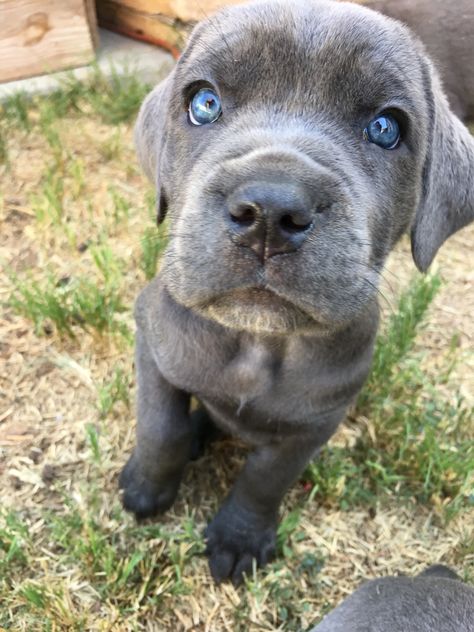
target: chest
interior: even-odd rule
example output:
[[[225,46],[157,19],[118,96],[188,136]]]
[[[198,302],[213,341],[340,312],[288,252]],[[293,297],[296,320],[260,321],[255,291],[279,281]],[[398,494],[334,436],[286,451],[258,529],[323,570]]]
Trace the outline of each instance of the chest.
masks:
[[[341,397],[341,372],[331,361],[331,354],[324,347],[302,337],[276,341],[271,339],[259,340],[245,334],[224,335],[219,331],[202,330],[194,325],[193,330],[172,331],[168,328],[161,337],[159,344],[152,349],[160,370],[168,381],[178,388],[192,394],[215,409],[226,410],[226,416],[251,416],[262,421],[280,419],[287,421],[297,421],[333,406]]]

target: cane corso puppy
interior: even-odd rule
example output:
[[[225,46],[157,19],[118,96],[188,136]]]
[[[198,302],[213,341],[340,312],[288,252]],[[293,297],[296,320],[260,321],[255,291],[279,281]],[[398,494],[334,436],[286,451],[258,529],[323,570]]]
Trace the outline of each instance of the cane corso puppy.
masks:
[[[364,584],[321,621],[311,632],[474,632],[474,587],[462,583],[457,575],[447,567],[440,565],[435,565],[414,578],[404,577],[387,577],[370,581]]]
[[[236,583],[255,561],[262,566],[273,555],[279,506],[284,495],[316,452],[332,436],[368,375],[379,316],[377,298],[380,275],[386,257],[403,234],[410,232],[415,264],[426,271],[443,241],[474,218],[474,141],[468,131],[450,111],[437,74],[419,41],[402,25],[361,6],[322,0],[265,0],[226,9],[198,25],[172,73],[145,99],[135,130],[140,163],[157,188],[158,221],[169,218],[169,239],[158,276],[142,291],[136,303],[138,404],[137,445],[121,476],[124,505],[139,518],[163,512],[172,505],[192,449],[194,425],[190,410],[191,395],[219,428],[246,441],[252,448],[238,479],[206,532],[211,573],[218,582],[230,577]]]

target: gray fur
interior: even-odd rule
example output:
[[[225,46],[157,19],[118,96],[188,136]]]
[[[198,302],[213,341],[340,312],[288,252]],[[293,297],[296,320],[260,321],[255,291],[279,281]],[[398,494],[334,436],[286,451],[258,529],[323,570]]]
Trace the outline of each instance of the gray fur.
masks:
[[[141,517],[166,510],[174,500],[184,467],[192,452],[192,422],[189,412],[190,394],[195,396],[219,427],[242,438],[253,447],[245,467],[207,532],[211,572],[217,581],[231,577],[237,583],[255,558],[261,566],[273,555],[279,502],[320,446],[333,434],[368,374],[378,321],[377,288],[384,260],[403,233],[411,230],[415,262],[425,270],[444,239],[473,219],[474,141],[448,108],[435,72],[420,44],[403,25],[356,5],[321,0],[291,2],[269,0],[224,10],[195,28],[187,48],[171,75],[144,101],[135,135],[142,166],[157,188],[159,222],[168,213],[171,233],[159,275],[141,293],[136,304],[138,393],[137,446],[121,477],[125,506]],[[312,222],[299,248],[260,260],[252,249],[236,239],[229,217],[230,201],[250,187],[273,201],[278,190],[312,216]],[[212,125],[193,127],[186,117],[188,86],[203,79],[218,87],[223,103],[223,116]],[[390,152],[365,141],[362,131],[372,117],[388,106],[404,112],[406,137],[399,148]],[[262,222],[272,222],[275,204]]]
[[[364,4],[389,16],[401,20],[414,31],[425,45],[429,54],[441,75],[444,87],[452,109],[461,119],[474,119],[474,2],[470,0],[455,0],[451,2],[446,0],[364,0]]]
[[[372,580],[364,584],[324,618],[311,632],[474,632],[474,587],[461,582],[455,573],[446,567],[438,565],[413,578],[403,577],[388,577]]]

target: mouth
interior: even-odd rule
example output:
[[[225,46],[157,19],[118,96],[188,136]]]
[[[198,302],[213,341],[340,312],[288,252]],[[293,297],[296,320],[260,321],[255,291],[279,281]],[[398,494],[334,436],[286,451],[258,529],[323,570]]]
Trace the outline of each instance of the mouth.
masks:
[[[244,289],[235,289],[218,296],[200,307],[199,310],[202,314],[228,328],[254,333],[272,335],[288,335],[297,331],[301,332],[309,329],[313,330],[317,325],[316,321],[308,314],[295,305],[268,288],[260,287],[252,287]]]

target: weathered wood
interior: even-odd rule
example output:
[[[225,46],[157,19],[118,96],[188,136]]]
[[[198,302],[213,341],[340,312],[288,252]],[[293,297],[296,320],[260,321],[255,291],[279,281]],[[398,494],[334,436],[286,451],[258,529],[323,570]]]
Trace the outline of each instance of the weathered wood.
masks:
[[[228,5],[242,3],[244,0],[97,0],[97,12],[100,25],[109,29],[168,48],[176,55],[183,48],[186,38],[194,23],[213,13],[218,9]]]
[[[246,0],[114,0],[117,6],[125,7],[137,13],[147,14],[149,16],[165,16],[185,22],[194,22],[202,19],[222,7],[234,4],[240,4]],[[102,0],[98,0],[97,3],[99,13]]]
[[[23,78],[57,70],[69,68],[89,63],[94,57],[94,48],[97,41],[97,27],[93,0],[0,0],[0,82]]]
[[[242,4],[246,0],[96,0],[97,12],[100,25],[135,38],[151,42],[170,49],[177,56],[184,46],[188,33],[196,22],[210,15],[220,8],[231,5]],[[367,0],[352,0],[361,4]]]
[[[132,8],[133,0],[99,0],[97,4],[97,13],[100,26],[135,38],[153,43],[171,50],[176,57],[183,47],[188,33],[191,27],[187,24],[162,13],[152,13]],[[145,0],[137,0],[137,6],[145,5]]]
[[[99,44],[99,37],[97,17],[96,8],[96,4],[95,0],[83,0],[85,8],[85,14],[94,51],[98,48]]]

